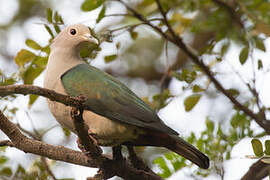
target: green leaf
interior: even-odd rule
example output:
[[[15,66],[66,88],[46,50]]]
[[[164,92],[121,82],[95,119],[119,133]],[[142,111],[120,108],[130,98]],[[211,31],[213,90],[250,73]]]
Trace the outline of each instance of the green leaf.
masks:
[[[191,111],[196,104],[197,104],[201,97],[201,94],[195,94],[188,96],[184,101],[185,111],[189,112],[190,111]]]
[[[54,37],[54,35],[52,31],[49,26],[45,24],[44,26],[47,31],[51,36],[53,39]]]
[[[131,38],[134,40],[136,40],[138,36],[138,32],[132,31],[130,31]]]
[[[114,61],[117,57],[117,55],[115,54],[113,55],[105,56],[104,59],[106,63],[108,63]]]
[[[158,175],[164,178],[166,178],[170,176],[172,175],[170,174],[172,174],[165,161],[163,157],[159,157],[152,162],[160,167],[159,168],[162,170],[162,173],[158,173]]]
[[[105,17],[106,7],[107,6],[103,6],[100,12],[99,13],[97,20],[96,18],[96,23],[98,23]]]
[[[119,42],[116,43],[116,48],[119,49],[121,45],[121,43]]]
[[[214,122],[212,121],[207,117],[206,122],[206,126],[209,131],[212,132],[214,131]]]
[[[199,150],[203,149],[203,141],[200,137],[200,139],[198,139],[197,143],[196,141],[196,146]]]
[[[19,51],[16,56],[14,60],[15,60],[16,64],[21,67],[24,66],[25,63],[33,61],[36,57],[37,56],[33,53],[25,49],[23,49]]]
[[[0,175],[9,176],[13,175],[12,174],[12,172],[11,168],[7,167],[5,167],[0,171]]]
[[[256,48],[257,48],[265,52],[266,50],[263,40],[264,39],[259,38],[255,38],[255,42]]]
[[[154,99],[152,106],[152,108],[156,109],[160,109],[164,107],[169,103],[168,100],[171,96],[172,97],[171,93],[170,93],[169,89],[165,89],[159,94],[157,94],[153,96],[153,101]]]
[[[59,20],[60,24],[64,24],[64,22],[62,16],[59,16]]]
[[[32,66],[29,66],[25,72],[24,72],[22,76],[24,83],[25,84],[33,84],[33,81],[41,74],[44,69],[45,68],[41,68],[34,65],[30,65]]]
[[[29,98],[28,107],[28,108],[32,108],[31,107],[37,99],[39,96],[37,95],[30,94]]]
[[[61,32],[61,31],[58,25],[55,24],[53,25],[55,30],[57,34]]]
[[[192,89],[193,92],[196,93],[201,92],[206,90],[202,88],[198,85],[194,85]]]
[[[236,97],[240,94],[238,90],[232,88],[225,90],[232,96]]]
[[[91,11],[97,8],[102,5],[105,1],[106,0],[85,0],[81,6],[81,10],[84,11]]]
[[[258,68],[257,66],[258,70],[263,68],[263,64],[261,59],[259,59],[258,62]]]
[[[270,140],[266,140],[265,143],[265,153],[266,155],[270,155]]]
[[[81,48],[80,52],[80,56],[83,58],[89,58],[94,59],[97,55],[100,50],[100,47],[99,46],[95,44],[88,43],[84,45]]]
[[[261,141],[258,139],[252,139],[251,144],[252,142],[252,147],[255,155],[258,157],[264,156],[263,155],[263,147]]]
[[[52,23],[52,13],[53,15],[52,9],[48,8],[47,11],[47,19],[49,23]]]
[[[33,61],[32,63],[35,65],[36,65],[41,68],[46,68],[46,67],[48,60],[48,56],[43,57],[39,56],[37,56]]]
[[[228,50],[228,49],[230,45],[230,43],[228,42],[226,43],[224,43],[221,49],[221,56],[224,56]]]
[[[239,58],[241,64],[243,65],[246,61],[248,57],[249,53],[249,46],[247,46],[243,48],[240,53]]]
[[[38,50],[42,49],[42,47],[36,42],[31,39],[27,39],[25,42],[27,46],[33,49]]]
[[[50,52],[50,46],[48,45],[44,47],[41,49],[41,51],[46,53],[48,56]]]
[[[25,174],[26,172],[27,171],[23,168],[25,167],[23,167],[19,164],[15,173],[15,175],[21,174]]]
[[[72,134],[71,133],[69,129],[63,127],[62,129],[64,133],[65,136],[68,137]]]
[[[54,14],[54,20],[57,24],[60,20],[60,17],[62,17],[58,14],[57,10]]]
[[[238,111],[232,118],[230,124],[231,122],[231,126],[234,128],[241,127],[246,124],[246,115],[244,114],[242,114]]]
[[[1,165],[7,162],[8,158],[4,156],[1,156],[0,159],[0,165]]]
[[[185,163],[184,163],[185,161],[182,157],[180,160],[180,156],[178,154],[171,152],[172,153],[167,153],[163,155],[165,156],[167,160],[169,160],[172,165],[173,165],[174,171],[176,171],[184,167],[185,167]]]
[[[178,79],[178,80],[187,82],[189,84],[191,83],[196,79],[197,75],[196,71],[191,71],[187,69],[182,69],[181,73],[176,72],[174,71],[172,72],[172,76]]]

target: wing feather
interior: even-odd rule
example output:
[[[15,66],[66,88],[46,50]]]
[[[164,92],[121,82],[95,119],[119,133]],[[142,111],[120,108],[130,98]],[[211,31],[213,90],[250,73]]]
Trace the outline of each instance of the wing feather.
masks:
[[[87,104],[92,111],[98,114],[113,120],[119,121],[137,126],[164,132],[170,134],[178,135],[178,133],[170,128],[164,124],[153,110],[143,101],[134,93],[123,84],[119,81],[108,74],[94,67],[87,64],[80,64],[71,69],[64,73],[61,77],[62,83],[66,92],[72,96],[76,96],[83,95],[87,97]]]

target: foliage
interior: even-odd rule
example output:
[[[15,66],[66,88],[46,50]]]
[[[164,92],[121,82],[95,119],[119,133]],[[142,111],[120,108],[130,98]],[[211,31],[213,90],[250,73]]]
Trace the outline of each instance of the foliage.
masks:
[[[252,96],[242,94],[244,88],[227,86],[229,84],[223,84],[222,78],[217,79],[226,87],[225,91],[233,98],[239,101],[244,107],[254,110],[254,114],[258,116],[257,109],[263,114],[269,113],[269,107],[260,101],[260,92],[256,86],[256,74],[268,73],[267,62],[263,59],[254,56],[255,52],[266,53],[265,41],[270,34],[270,7],[269,2],[256,0],[222,1],[225,5],[214,0],[161,0],[161,6],[167,13],[168,22],[177,35],[183,37],[187,34],[192,37],[188,45],[200,59],[212,72],[212,77],[219,77],[224,72],[217,72],[215,68],[228,63],[226,56],[231,52],[231,48],[238,46],[238,56],[233,58],[234,64],[239,64],[242,69],[246,69],[248,64],[252,64],[254,77],[244,82],[246,89]],[[101,42],[98,46],[86,44],[79,54],[87,61],[95,59],[108,43],[114,43],[116,51],[104,57],[104,62],[113,65],[120,62],[127,68],[123,74],[119,73],[117,69],[105,69],[110,73],[130,78],[137,77],[144,79],[146,83],[160,81],[167,78],[172,78],[182,85],[182,90],[188,94],[181,103],[184,105],[186,113],[192,113],[193,109],[200,108],[199,101],[206,100],[211,101],[224,92],[220,92],[220,87],[213,91],[212,80],[209,80],[201,67],[192,63],[187,55],[170,43],[158,36],[151,28],[147,27],[129,14],[118,22],[108,25],[109,31],[95,32],[91,29],[92,34]],[[198,134],[192,133],[184,139],[193,144],[208,155],[211,160],[211,170],[205,170],[195,169],[195,176],[199,178],[214,173],[220,176],[224,176],[222,163],[231,158],[231,151],[237,143],[246,137],[257,138],[265,136],[264,130],[255,131],[255,127],[250,127],[252,118],[236,106],[232,106],[226,119],[229,123],[223,122],[224,118],[214,119],[206,116],[205,125],[205,130]],[[20,0],[18,15],[3,29],[11,27],[13,23],[24,21],[32,16],[29,12],[36,4],[45,12],[47,22],[43,25],[50,37],[46,45],[41,45],[33,39],[26,39],[24,48],[19,51],[14,59],[20,72],[8,75],[0,71],[0,85],[8,85],[20,82],[27,84],[33,84],[35,80],[45,69],[50,51],[50,44],[55,36],[61,31],[64,20],[58,12],[40,5],[40,1],[30,0]],[[0,162],[0,177],[7,178],[11,176],[23,179],[33,179],[37,177],[44,180],[50,176],[38,158],[32,166],[35,170],[30,172],[19,165],[14,172],[7,164],[9,160],[1,151]],[[169,152],[157,158],[152,162],[161,169],[159,175],[166,178],[182,168],[194,166],[187,161],[174,153]],[[160,12],[155,0],[143,0],[133,4],[128,4],[140,13],[153,24],[158,25],[166,34],[170,35],[164,20],[160,20]],[[100,25],[108,16],[112,3],[119,3],[103,0],[85,0],[81,5],[82,12],[89,12],[97,10],[98,14],[95,22]],[[176,95],[171,94],[168,82],[166,87],[152,97],[143,98],[157,111],[167,106]],[[264,147],[260,139],[253,139],[251,143],[256,157],[261,158],[268,162],[270,151],[270,141],[266,139]],[[120,41],[115,37],[128,33],[125,37],[131,44]],[[2,109],[12,115],[17,111],[5,105]],[[38,97],[31,95],[29,99],[29,109],[34,103]],[[70,131],[63,128],[64,135],[70,136]],[[13,96],[2,100],[9,100],[17,98]],[[238,78],[237,72],[230,77]]]

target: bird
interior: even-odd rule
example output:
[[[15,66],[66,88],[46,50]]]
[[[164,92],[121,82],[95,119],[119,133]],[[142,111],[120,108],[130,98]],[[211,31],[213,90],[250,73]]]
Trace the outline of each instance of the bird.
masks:
[[[181,138],[177,132],[166,125],[159,117],[156,112],[125,85],[114,77],[84,61],[80,56],[80,50],[85,43],[99,44],[99,40],[93,35],[88,27],[82,24],[75,24],[66,27],[55,37],[49,49],[51,49],[46,70],[44,82],[44,87],[55,91],[59,93],[75,97],[83,95],[86,98],[85,103],[91,110],[84,110],[82,115],[85,125],[87,125],[89,130],[94,136],[99,146],[108,146],[115,147],[121,145],[132,146],[149,146],[164,147],[180,155],[194,163],[201,168],[205,169],[209,168],[209,158],[192,145]],[[47,99],[48,107],[55,118],[63,127],[67,128],[76,133],[71,114],[72,108],[61,103]]]

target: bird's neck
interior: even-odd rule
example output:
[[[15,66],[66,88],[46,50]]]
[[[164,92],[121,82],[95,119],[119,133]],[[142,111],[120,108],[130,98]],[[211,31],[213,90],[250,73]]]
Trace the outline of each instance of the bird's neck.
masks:
[[[51,89],[54,89],[56,85],[61,78],[62,74],[66,72],[66,71],[79,64],[84,64],[85,62],[79,55],[78,51],[73,50],[75,49],[63,48],[60,47],[56,48],[51,48],[53,49],[50,54],[46,70],[44,83],[44,87]]]

